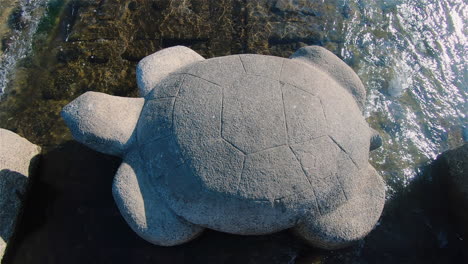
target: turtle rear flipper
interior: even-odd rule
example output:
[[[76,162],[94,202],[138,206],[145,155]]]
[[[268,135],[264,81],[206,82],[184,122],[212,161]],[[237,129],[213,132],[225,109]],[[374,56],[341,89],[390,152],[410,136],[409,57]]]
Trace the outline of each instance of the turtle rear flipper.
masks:
[[[146,178],[147,176],[144,169],[140,168],[144,163],[140,160],[137,152],[130,152],[124,159],[115,176],[113,184],[113,196],[120,211],[126,221],[137,234],[149,242],[157,245],[166,246],[178,245],[186,242],[198,236],[203,230],[203,228],[189,223],[176,215],[166,206],[164,201],[160,196],[148,182]]]
[[[364,86],[355,72],[343,61],[331,52],[326,49],[319,46],[308,46],[298,49],[289,59],[297,59],[312,65],[324,71],[345,88],[349,92],[350,92],[356,101],[359,107],[362,111],[366,101],[366,91]]]
[[[306,215],[293,230],[299,236],[303,238],[312,245],[320,248],[332,250],[345,247],[363,238],[373,229],[381,214],[385,200],[385,184],[373,167],[368,166],[365,184],[360,185],[353,196],[346,202],[334,210],[322,215]]]
[[[93,92],[87,92],[64,107],[61,114],[67,125],[70,129],[74,138],[78,141],[97,151],[112,155],[122,156],[135,141],[134,131],[139,118],[141,110],[144,104],[144,98],[128,98],[108,95],[103,93]]]
[[[163,79],[170,74],[192,63],[204,60],[202,56],[189,48],[182,46],[176,46],[168,48],[159,51],[144,58],[138,63],[136,71],[137,83],[139,90],[141,96],[145,96]]]

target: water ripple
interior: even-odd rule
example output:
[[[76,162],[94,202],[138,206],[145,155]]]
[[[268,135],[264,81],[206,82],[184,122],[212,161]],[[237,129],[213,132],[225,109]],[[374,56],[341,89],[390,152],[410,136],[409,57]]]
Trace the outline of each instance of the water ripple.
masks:
[[[341,54],[346,61],[359,61],[355,68],[369,90],[367,114],[372,124],[382,131],[387,142],[385,153],[376,154],[391,156],[394,162],[402,167],[396,168],[406,181],[415,175],[415,168],[434,158],[441,152],[459,142],[448,142],[448,137],[457,131],[461,131],[467,125],[466,112],[467,100],[466,35],[468,8],[464,2],[459,0],[449,1],[415,1],[404,0],[400,1],[350,1],[351,5],[357,6],[362,11],[345,23],[345,44]],[[372,157],[382,163],[383,158]]]

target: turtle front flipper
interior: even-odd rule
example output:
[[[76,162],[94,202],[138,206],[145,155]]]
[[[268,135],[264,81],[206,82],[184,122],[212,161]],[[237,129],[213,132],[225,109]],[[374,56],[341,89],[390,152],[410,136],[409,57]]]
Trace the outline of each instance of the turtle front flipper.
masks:
[[[373,167],[369,165],[367,171],[363,171],[366,177],[363,181],[356,184],[352,196],[348,197],[346,202],[341,205],[334,210],[323,214],[319,214],[315,211],[305,215],[293,229],[296,234],[304,239],[313,246],[331,250],[345,247],[365,237],[375,226],[381,214],[385,201],[385,184]]]
[[[312,65],[324,71],[345,88],[349,92],[350,92],[356,101],[359,107],[362,111],[366,101],[366,91],[364,86],[355,72],[343,61],[331,52],[324,48],[319,46],[308,46],[298,49],[289,59],[297,59]]]
[[[136,71],[137,81],[138,86],[141,96],[145,96],[164,78],[170,74],[192,63],[204,60],[202,56],[189,48],[182,46],[176,46],[168,48],[159,51],[144,58],[138,63]]]
[[[87,92],[64,107],[61,114],[67,125],[70,129],[74,138],[78,141],[97,151],[112,155],[122,156],[135,142],[136,138],[134,131],[140,115],[141,110],[144,104],[144,98],[130,98],[114,96],[96,92]]]
[[[140,159],[137,152],[130,152],[124,159],[115,176],[113,184],[113,196],[120,211],[126,221],[133,230],[141,237],[153,244],[164,246],[170,246],[184,243],[198,236],[203,230],[203,228],[192,224],[175,215],[165,204],[163,200],[160,196],[149,183],[145,171],[142,167],[144,163]]]

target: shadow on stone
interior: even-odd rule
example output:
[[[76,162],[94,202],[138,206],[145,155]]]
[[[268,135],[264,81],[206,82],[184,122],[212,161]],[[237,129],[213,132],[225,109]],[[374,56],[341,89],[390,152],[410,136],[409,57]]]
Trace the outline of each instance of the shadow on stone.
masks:
[[[136,235],[125,222],[115,205],[112,195],[112,180],[121,162],[120,159],[93,151],[78,143],[70,141],[43,155],[37,172],[31,180],[31,190],[26,200],[24,214],[18,225],[15,237],[11,241],[4,263],[163,263],[286,263],[296,258],[300,251],[305,249],[312,250],[288,232],[264,236],[235,236],[207,230],[200,238],[181,246],[171,247],[161,247],[150,244]]]
[[[434,176],[434,172],[428,167],[404,189],[399,191],[397,196],[388,201],[378,226],[361,242],[346,249],[334,251],[324,251],[311,248],[288,232],[282,232],[271,235],[259,236],[235,236],[207,230],[198,238],[184,245],[172,247],[161,247],[150,244],[136,235],[125,222],[115,205],[112,195],[112,180],[121,162],[120,159],[93,151],[74,141],[70,141],[43,155],[37,173],[31,176],[31,190],[26,200],[24,213],[9,246],[3,263],[176,263],[294,263],[299,264],[322,263],[464,263],[467,259],[467,245],[454,230],[438,178]]]
[[[430,263],[468,263],[468,244],[462,239],[452,223],[451,217],[448,210],[449,205],[444,194],[444,189],[437,175],[437,170],[433,165],[422,168],[421,173],[412,180],[409,185],[398,191],[396,196],[388,200],[378,226],[360,245],[342,251],[337,254],[331,254],[324,263]]]
[[[444,197],[448,199],[447,207],[453,224],[462,235],[465,240],[468,240],[468,158],[468,144],[464,144],[463,146],[447,151],[438,156],[433,165],[434,174],[442,187]]]
[[[21,202],[27,185],[28,179],[26,176],[18,172],[6,169],[0,170],[0,209],[1,207],[0,216],[0,238],[4,240],[4,241],[8,241],[12,235],[14,222],[21,207]]]

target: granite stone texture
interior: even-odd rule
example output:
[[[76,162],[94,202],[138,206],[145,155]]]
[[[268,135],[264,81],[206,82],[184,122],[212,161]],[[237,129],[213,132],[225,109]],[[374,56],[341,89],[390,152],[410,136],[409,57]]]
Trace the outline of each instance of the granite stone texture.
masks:
[[[306,46],[296,51],[290,58],[293,59],[298,59],[315,66],[327,72],[336,81],[341,84],[341,86],[350,92],[356,101],[361,110],[363,109],[366,99],[366,91],[358,76],[354,71],[350,70],[348,65],[331,52],[319,46]]]
[[[144,96],[148,93],[153,90],[156,85],[169,74],[193,62],[204,60],[204,58],[192,50],[182,46],[174,46],[176,47],[167,48],[146,57],[139,62],[136,69],[137,75],[137,83],[140,91],[140,95]]]
[[[234,55],[204,60],[186,47],[173,47],[158,52],[144,59],[137,70],[139,87],[144,98],[124,98],[88,92],[64,107],[62,115],[77,140],[98,151],[119,156],[124,160],[114,180],[113,194],[121,213],[134,231],[149,242],[159,245],[174,245],[183,243],[197,237],[204,228],[235,234],[246,235],[268,234],[290,228],[314,246],[329,249],[342,247],[362,238],[372,230],[379,218],[385,201],[384,181],[367,162],[372,132],[361,113],[362,102],[359,96],[365,96],[365,91],[353,71],[335,56],[319,47],[308,47],[301,49],[290,59],[259,55]],[[163,66],[167,71],[157,70]]]
[[[135,141],[134,128],[137,123],[144,102],[144,98],[128,98],[111,96],[106,94],[94,92],[88,92],[75,100],[74,103],[68,105],[63,108],[62,115],[64,119],[71,131],[75,139],[97,151],[112,155],[122,155]],[[115,124],[122,124],[117,126]]]
[[[0,261],[4,255],[7,244],[13,233],[18,215],[22,205],[22,198],[25,194],[30,172],[35,164],[33,158],[39,154],[40,148],[18,135],[10,131],[4,129],[0,129]]]

